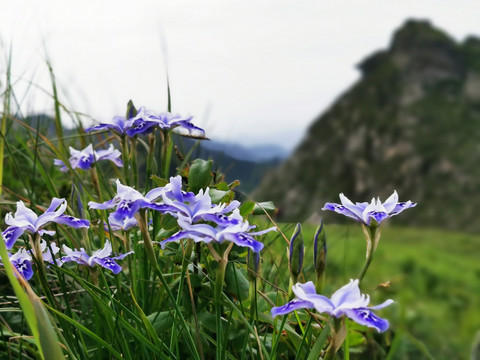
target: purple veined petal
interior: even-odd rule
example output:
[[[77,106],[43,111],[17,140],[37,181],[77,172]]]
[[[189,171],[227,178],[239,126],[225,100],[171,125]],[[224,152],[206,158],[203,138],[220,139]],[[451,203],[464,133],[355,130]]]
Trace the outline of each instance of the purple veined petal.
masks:
[[[409,208],[414,207],[418,204],[414,203],[410,202],[412,201],[408,201],[406,202],[399,202],[392,211],[391,210],[390,216],[392,216],[396,215]]]
[[[58,159],[54,159],[54,166],[61,166],[60,171],[65,172],[69,171],[68,170],[68,167],[66,165],[62,160]]]
[[[65,245],[62,246],[63,252],[67,255],[61,258],[62,263],[63,262],[75,262],[79,264],[85,265],[89,265],[89,261],[90,257],[85,251],[82,247],[80,250],[73,250],[68,247]]]
[[[120,260],[124,258],[129,255],[134,253],[134,251],[131,251],[123,254],[119,254],[113,257],[110,257],[115,260]]]
[[[174,212],[177,210],[176,208],[170,205],[166,204],[149,203],[145,202],[142,207],[148,208],[154,210],[155,210],[161,213]]]
[[[376,199],[372,199],[371,203],[365,208],[363,212],[362,217],[363,220],[366,225],[370,226],[372,219],[376,222],[372,225],[378,225],[382,222],[381,221],[388,217],[388,214],[387,214],[383,205],[380,200],[381,199],[374,200]]]
[[[112,259],[108,257],[103,257],[105,258],[94,258],[93,261],[94,262],[99,265],[107,269],[111,270],[114,274],[118,274],[122,269],[123,268],[119,265]]]
[[[370,309],[366,308],[357,308],[355,309],[348,309],[344,310],[344,314],[349,318],[361,325],[369,327],[374,328],[379,332],[384,332],[388,329],[389,325],[388,320],[379,317],[373,313]]]
[[[23,277],[28,281],[33,276],[32,263],[31,265],[32,258],[24,248],[20,249],[14,254],[9,257],[10,262],[15,266],[18,271],[21,275]]]
[[[323,210],[328,210],[333,211],[337,213],[351,218],[357,221],[363,221],[362,217],[358,217],[355,213],[348,209],[343,205],[335,203],[326,203],[322,209]]]
[[[74,228],[87,228],[90,226],[90,222],[88,220],[84,219],[75,218],[75,217],[68,215],[60,215],[53,221],[59,224],[68,226]]]
[[[381,309],[394,303],[394,300],[390,299],[387,300],[381,304],[375,306],[371,306],[367,308],[371,310],[376,310]]]
[[[132,119],[132,122],[129,128],[129,129],[126,130],[126,134],[131,137],[132,137],[138,134],[146,134],[151,132],[157,124],[156,122],[146,119],[139,118],[137,119]]]
[[[92,209],[105,210],[114,208],[118,203],[120,200],[120,198],[116,196],[112,199],[103,203],[99,203],[91,201],[88,204],[89,208]]]
[[[275,227],[271,227],[269,228],[264,230],[253,232],[249,232],[249,235],[255,235],[253,236],[262,235],[272,231],[277,231],[277,228]]]
[[[391,213],[395,208],[398,203],[398,195],[395,189],[394,192],[392,194],[383,204],[386,213]]]
[[[312,304],[312,308],[316,308],[317,312],[321,313],[325,312],[330,313],[334,310],[334,306],[331,300],[326,297],[322,295],[317,294],[313,282],[310,281],[304,284],[298,283],[293,286],[292,290],[297,298],[301,300],[308,301]]]
[[[167,243],[171,242],[175,242],[183,239],[187,239],[191,237],[191,232],[185,230],[181,230],[170,237],[160,242],[160,245],[162,249],[165,249]]]
[[[95,258],[100,258],[109,257],[112,253],[112,248],[111,244],[109,240],[106,240],[103,248],[95,251],[91,256],[89,261],[91,262]]]
[[[233,211],[233,210],[238,208],[241,204],[239,201],[235,200],[233,200],[223,209],[223,213],[229,213]]]
[[[66,202],[64,198],[58,198],[54,197],[51,202],[51,203],[45,212],[47,213],[54,212],[62,205],[65,205],[61,208],[60,208],[58,213],[56,214],[58,215],[64,212],[66,208]]]
[[[24,259],[17,261],[11,261],[23,278],[28,281],[32,278],[34,273],[32,267],[31,261]]]
[[[53,198],[49,207],[42,215],[40,215],[35,223],[35,228],[38,230],[43,226],[50,222],[54,222],[60,215],[64,213],[67,207],[67,203],[65,199]]]
[[[133,188],[122,184],[121,183],[119,179],[116,180],[117,188],[117,194],[119,198],[126,200],[133,201],[143,199],[141,200],[146,200],[142,194]]]
[[[214,214],[206,213],[208,214],[204,214],[197,216],[199,217],[195,217],[195,221],[196,220],[210,221],[222,226],[236,225],[240,223],[240,220],[232,218],[228,216],[221,214]]]
[[[124,230],[124,231],[128,230],[133,227],[138,225],[138,224],[137,220],[133,217],[134,218],[116,219],[113,215],[113,213],[111,213],[108,218],[108,221],[110,226],[113,231]],[[104,230],[109,231],[107,224],[104,224]]]
[[[222,237],[226,240],[230,241],[234,243],[238,246],[250,248],[251,250],[255,252],[259,252],[263,249],[264,245],[264,244],[256,240],[248,234],[246,233],[225,233]],[[221,242],[222,242],[222,239],[217,239]]]
[[[145,203],[145,202],[140,200],[134,201],[125,200],[121,200],[119,204],[118,203],[117,208],[112,214],[113,218],[117,220],[122,220],[122,221],[127,218],[130,218],[134,217],[137,212],[138,212],[140,208],[142,208]]]
[[[5,242],[5,244],[8,250],[10,250],[13,246],[17,240],[24,232],[25,231],[21,228],[13,226],[11,226],[6,229],[6,230],[2,232],[2,236]]]
[[[351,201],[342,193],[340,193],[339,196],[341,204],[344,206],[353,213],[360,219],[362,218],[362,214],[364,209],[365,208],[363,207],[367,205],[363,203],[357,203],[355,204]]]
[[[358,299],[364,300],[366,297],[362,297],[359,287],[359,283],[358,279],[351,279],[349,283],[345,285],[333,293],[330,299],[336,309],[337,308],[345,305],[348,306],[355,304],[360,300]],[[368,306],[368,299],[366,303],[361,302],[361,306]]]
[[[87,170],[91,168],[93,163],[95,162],[95,159],[93,155],[89,154],[90,155],[83,155],[77,159],[76,166],[71,161],[72,168],[76,168],[77,167],[83,170]]]
[[[38,234],[42,236],[46,234],[47,235],[51,236],[55,235],[56,231],[52,230],[48,230],[40,229],[39,231],[38,229]]]
[[[312,308],[315,306],[309,301],[297,299],[295,299],[282,306],[278,307],[273,307],[271,310],[272,317],[276,317],[277,316],[286,314],[296,310],[307,308],[307,309]]]
[[[7,225],[21,227],[34,227],[38,217],[32,210],[26,207],[23,201],[19,201],[15,204],[17,205],[17,209],[14,216],[10,213],[7,214],[5,218],[5,222]]]

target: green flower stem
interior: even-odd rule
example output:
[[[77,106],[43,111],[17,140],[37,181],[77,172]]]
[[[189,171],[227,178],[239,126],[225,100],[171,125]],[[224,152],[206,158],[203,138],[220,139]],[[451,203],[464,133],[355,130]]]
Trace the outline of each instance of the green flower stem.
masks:
[[[330,360],[334,358],[338,350],[342,345],[345,338],[345,329],[342,322],[342,318],[333,318],[334,327],[334,331],[333,336],[324,356],[323,360]]]
[[[380,232],[378,226],[370,226],[362,225],[363,230],[366,238],[367,246],[366,256],[366,260],[362,269],[358,276],[359,284],[361,283],[363,278],[368,270],[369,266],[373,259],[373,255],[377,247],[380,237]]]
[[[171,160],[173,148],[173,143],[171,140],[171,136],[169,131],[164,131],[162,132],[163,136],[162,153],[161,163],[162,169],[161,174],[164,179],[168,179],[169,175]]]
[[[228,263],[228,256],[233,246],[231,242],[221,256],[218,253],[213,247],[211,243],[208,243],[207,246],[209,249],[213,258],[217,261],[218,265],[216,276],[214,294],[214,299],[216,311],[216,331],[217,339],[216,356],[216,360],[222,359],[224,346],[223,341],[222,312],[222,305],[223,285],[225,277],[226,268]]]
[[[32,236],[28,235],[30,242],[31,246],[33,250],[37,267],[37,273],[39,277],[41,285],[43,289],[44,293],[48,300],[51,305],[58,307],[58,304],[53,295],[47,281],[45,265],[43,259],[43,257],[40,245],[41,237],[38,233],[33,241]]]
[[[128,148],[125,135],[122,135],[120,140],[122,151],[123,170],[124,172],[124,183],[128,185],[131,185],[130,180],[129,173],[130,175],[129,168],[129,155]]]
[[[99,182],[98,174],[95,166],[90,169],[90,173],[93,185],[97,194],[99,199],[102,199],[101,190]]]
[[[146,169],[146,176],[145,191],[146,191],[150,190],[152,183],[151,176],[155,173],[154,164],[155,140],[156,138],[154,133],[152,133],[148,135],[149,148],[148,151]]]
[[[137,140],[135,137],[131,138],[131,158],[132,164],[133,179],[133,183],[137,188],[138,189],[139,188],[138,179],[137,157]]]
[[[216,318],[216,333],[217,337],[216,358],[218,360],[222,359],[223,347],[223,338],[222,315],[222,301],[223,285],[225,277],[225,273],[228,262],[222,259],[218,263],[215,284],[215,293],[214,300],[215,298]]]
[[[158,263],[148,229],[146,214],[146,210],[140,210],[135,216],[139,225],[144,241],[145,250],[150,261],[152,267],[154,271],[158,277],[166,292],[179,317],[192,350],[196,350],[195,343],[183,316],[176,300],[168,285],[167,281],[163,275]],[[194,358],[198,360],[201,358],[197,350],[194,354]]]

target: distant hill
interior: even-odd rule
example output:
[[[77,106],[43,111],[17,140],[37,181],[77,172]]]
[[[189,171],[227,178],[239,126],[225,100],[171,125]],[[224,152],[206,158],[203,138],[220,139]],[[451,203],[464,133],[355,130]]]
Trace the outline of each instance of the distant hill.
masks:
[[[234,159],[255,162],[262,162],[274,160],[274,161],[283,160],[287,158],[290,152],[280,146],[268,144],[260,145],[247,146],[236,143],[217,141],[212,141],[202,142],[202,145],[205,149],[223,153]]]
[[[263,178],[266,172],[277,167],[285,157],[285,150],[269,145],[253,147],[249,147],[236,144],[211,141],[200,141],[200,143],[194,150],[192,154],[192,158],[212,159],[214,162],[214,170],[221,172],[229,183],[238,179],[240,183],[238,190],[244,193],[249,193],[256,188]],[[187,153],[189,149],[193,146],[195,142],[186,138],[178,138],[177,143],[181,144],[180,149],[182,153]],[[260,151],[264,151],[263,155]]]
[[[400,200],[411,200],[419,203],[418,207],[398,217],[395,222],[469,230],[480,230],[479,212],[480,206],[480,39],[471,36],[460,44],[427,21],[410,20],[395,32],[389,48],[372,54],[360,63],[361,79],[342,95],[326,112],[315,119],[304,139],[289,158],[278,168],[269,173],[255,193],[257,200],[272,199],[280,208],[280,216],[287,220],[302,220],[316,213],[338,222],[339,217],[320,210],[326,201],[338,201],[338,194],[342,192],[354,201],[369,201],[375,194],[384,199],[396,189],[400,195]]]

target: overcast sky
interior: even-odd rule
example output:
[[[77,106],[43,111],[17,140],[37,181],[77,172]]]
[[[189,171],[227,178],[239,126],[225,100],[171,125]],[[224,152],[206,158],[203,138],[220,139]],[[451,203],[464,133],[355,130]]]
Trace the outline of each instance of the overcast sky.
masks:
[[[393,32],[408,18],[426,18],[461,42],[467,34],[480,34],[480,1],[404,0],[395,1],[363,0],[336,1],[304,0],[288,1],[276,0],[236,1],[218,0],[141,0],[137,1],[111,0],[0,0],[1,7],[0,20],[0,86],[4,85],[5,57],[11,45],[13,50],[13,71],[17,94],[24,112],[52,112],[52,102],[39,90],[25,87],[29,80],[50,91],[45,60],[47,54],[53,66],[63,99],[73,110],[89,114],[99,122],[108,122],[115,115],[123,114],[128,99],[157,111],[166,111],[166,80],[167,68],[170,79],[174,112],[194,115],[196,124],[206,129],[208,136],[213,139],[234,141],[245,144],[272,143],[291,149],[298,143],[314,118],[329,107],[335,99],[359,78],[355,65],[374,51],[387,47]]]

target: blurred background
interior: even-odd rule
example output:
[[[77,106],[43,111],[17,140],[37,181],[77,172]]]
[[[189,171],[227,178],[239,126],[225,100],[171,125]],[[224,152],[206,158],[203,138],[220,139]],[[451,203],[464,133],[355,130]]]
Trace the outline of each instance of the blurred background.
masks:
[[[322,216],[327,224],[343,221],[338,216],[320,211],[325,202],[336,202],[341,191],[353,201],[370,201],[373,196],[388,197],[396,188],[402,201],[411,200],[419,203],[417,207],[394,219],[381,244],[384,263],[376,269],[375,281],[392,281],[392,292],[401,296],[406,311],[398,315],[409,330],[410,342],[425,344],[425,351],[405,351],[405,358],[474,359],[480,340],[480,274],[479,251],[480,165],[480,3],[469,1],[301,1],[227,1],[96,1],[70,2],[55,0],[4,0],[0,14],[1,86],[10,56],[18,116],[47,119],[54,113],[47,61],[52,65],[65,110],[79,112],[84,126],[109,121],[115,115],[124,115],[127,100],[159,112],[167,109],[167,80],[171,89],[173,112],[195,115],[195,124],[205,129],[210,141],[203,141],[196,155],[214,159],[217,167],[230,181],[241,179],[240,191],[256,200],[273,200],[278,207],[278,221],[306,221],[316,225]],[[349,235],[335,229],[332,244]],[[64,116],[64,127],[73,126]],[[350,246],[342,247],[344,257]]]

